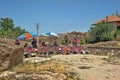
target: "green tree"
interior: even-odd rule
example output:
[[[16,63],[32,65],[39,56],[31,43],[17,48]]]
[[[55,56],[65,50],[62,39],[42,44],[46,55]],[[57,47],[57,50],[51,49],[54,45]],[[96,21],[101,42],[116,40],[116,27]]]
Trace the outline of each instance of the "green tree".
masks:
[[[12,19],[8,18],[0,18],[0,36],[8,37],[13,38],[15,38],[20,35],[24,33],[25,33],[25,29],[21,29],[21,27],[19,26],[15,27]]]
[[[14,24],[12,19],[8,18],[1,18],[0,21],[0,27],[4,29],[6,31],[10,29],[13,29],[14,28]]]
[[[88,42],[91,42],[92,41],[92,42],[108,41],[111,40],[113,38],[116,31],[116,27],[111,24],[108,23],[106,22],[103,22],[95,26],[91,27],[91,29],[88,32],[89,33],[89,39],[88,39]],[[91,39],[89,40],[89,39]],[[92,40],[90,41],[90,40]]]
[[[115,32],[114,37],[117,38],[115,37],[120,36],[120,30],[119,29]]]
[[[21,35],[22,34],[26,32],[25,29],[21,29],[20,26],[18,26],[14,28],[13,31],[14,31],[13,35],[16,35],[16,37]]]

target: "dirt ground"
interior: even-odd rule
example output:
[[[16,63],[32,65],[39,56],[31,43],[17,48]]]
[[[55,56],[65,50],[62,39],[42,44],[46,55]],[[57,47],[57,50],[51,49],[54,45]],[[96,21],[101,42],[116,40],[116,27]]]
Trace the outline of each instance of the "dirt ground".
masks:
[[[33,61],[39,62],[47,60],[49,60],[53,59],[59,61],[59,60],[61,61],[65,61],[69,63],[70,65],[68,69],[69,71],[77,73],[79,78],[82,80],[120,80],[120,59],[115,59],[109,58],[106,56],[100,56],[88,54],[72,54],[68,55],[52,55],[51,58],[43,58],[37,57],[35,58],[25,59],[25,61],[35,62]]]
[[[69,69],[72,71],[76,72],[78,73],[80,78],[83,80],[120,80],[120,59],[109,59],[108,57],[104,56],[89,55],[77,54],[73,55],[75,54],[70,54],[72,55],[56,55],[52,56],[52,59],[54,59],[66,61],[70,63],[71,65]]]

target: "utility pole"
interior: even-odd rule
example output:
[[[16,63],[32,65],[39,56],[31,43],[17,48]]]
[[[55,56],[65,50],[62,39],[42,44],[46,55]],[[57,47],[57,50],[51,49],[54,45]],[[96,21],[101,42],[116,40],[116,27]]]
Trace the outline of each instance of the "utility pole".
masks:
[[[36,23],[37,35],[37,43],[39,46],[39,23]]]
[[[36,23],[37,32],[37,36],[39,36],[39,23]]]

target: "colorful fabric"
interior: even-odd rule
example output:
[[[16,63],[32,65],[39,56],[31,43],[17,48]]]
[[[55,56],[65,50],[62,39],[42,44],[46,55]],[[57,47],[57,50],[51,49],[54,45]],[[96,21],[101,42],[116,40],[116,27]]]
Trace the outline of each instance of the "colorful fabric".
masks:
[[[19,40],[24,39],[32,38],[38,35],[28,32],[27,32],[23,34],[18,37],[18,39],[21,39]]]

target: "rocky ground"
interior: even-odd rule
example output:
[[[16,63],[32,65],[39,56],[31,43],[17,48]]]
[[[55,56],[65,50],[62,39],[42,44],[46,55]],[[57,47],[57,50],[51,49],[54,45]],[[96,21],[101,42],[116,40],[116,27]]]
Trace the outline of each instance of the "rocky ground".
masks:
[[[69,69],[73,71],[78,73],[80,78],[80,79],[85,80],[120,80],[120,59],[112,60],[108,59],[108,57],[104,56],[87,55],[81,55],[77,54],[79,55],[57,55],[52,57],[55,59],[66,61],[70,63],[71,65]]]
[[[0,78],[1,78],[0,80],[8,80],[6,79],[5,79],[1,76],[16,75],[17,80],[19,79],[20,80],[120,80],[120,59],[109,59],[108,57],[104,56],[100,56],[85,54],[86,55],[80,54],[71,54],[69,55],[54,55],[49,58],[42,58],[38,57],[28,58],[24,59],[24,62],[36,63],[43,62],[47,60],[48,61],[52,60],[56,61],[59,66],[57,67],[61,68],[61,66],[65,66],[67,64],[63,64],[63,63],[60,65],[58,64],[62,62],[60,61],[63,61],[70,64],[67,65],[67,72],[68,70],[69,72],[69,76],[68,74],[66,75],[60,72],[60,74],[57,70],[57,72],[49,71],[51,70],[45,71],[43,71],[38,74],[37,73],[39,72],[35,73],[30,74],[32,73],[27,74],[23,73],[16,74],[15,72],[10,72],[6,71],[2,73],[1,72]],[[51,63],[55,66],[51,61],[50,63],[44,66],[43,68],[45,68],[45,66],[51,65]],[[72,77],[73,78],[66,78],[68,77]],[[72,76],[76,75],[77,76],[73,77]],[[63,70],[62,68],[61,71]],[[12,80],[11,78],[10,80]],[[15,78],[14,80],[16,80]]]

